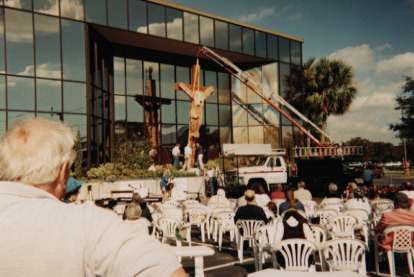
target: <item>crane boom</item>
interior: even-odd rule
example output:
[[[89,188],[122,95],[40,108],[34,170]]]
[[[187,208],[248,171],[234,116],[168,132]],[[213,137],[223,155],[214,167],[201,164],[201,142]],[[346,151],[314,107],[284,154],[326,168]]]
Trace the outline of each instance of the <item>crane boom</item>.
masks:
[[[321,141],[317,138],[299,122],[292,117],[289,112],[281,107],[285,107],[303,121],[307,123],[323,136],[325,137],[333,144],[333,139],[329,135],[290,104],[282,97],[277,94],[273,95],[275,102],[270,97],[266,97],[261,84],[255,81],[249,73],[242,70],[228,59],[218,54],[209,48],[204,46],[200,49],[199,53],[202,54],[216,63],[221,66],[233,76],[239,80],[248,87],[271,107],[275,109],[291,122],[303,133],[313,141],[318,147],[324,146]]]

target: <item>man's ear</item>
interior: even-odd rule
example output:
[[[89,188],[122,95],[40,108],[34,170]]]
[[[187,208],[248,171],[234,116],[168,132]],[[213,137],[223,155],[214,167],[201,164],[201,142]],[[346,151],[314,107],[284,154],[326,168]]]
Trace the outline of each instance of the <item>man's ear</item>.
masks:
[[[64,162],[66,163],[63,163],[59,170],[59,173],[56,181],[57,187],[56,186],[56,191],[58,194],[62,194],[61,196],[59,195],[58,198],[63,197],[64,194],[66,189],[67,181],[69,177],[70,171],[70,167],[68,162]]]

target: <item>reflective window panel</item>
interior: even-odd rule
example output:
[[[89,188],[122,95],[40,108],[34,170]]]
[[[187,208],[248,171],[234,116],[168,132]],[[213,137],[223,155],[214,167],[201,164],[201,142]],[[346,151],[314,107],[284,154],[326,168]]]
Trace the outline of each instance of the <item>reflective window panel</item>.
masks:
[[[198,16],[194,14],[184,12],[184,39],[185,41],[198,44],[199,42],[199,28]]]
[[[41,13],[44,13],[54,15],[56,16],[59,15],[59,5],[58,0],[35,0],[33,1],[34,11]]]
[[[6,112],[2,111],[0,111],[0,136],[4,134],[6,131]]]
[[[30,0],[4,0],[1,2],[4,2],[4,5],[16,8],[18,8],[30,10],[32,9],[32,1]]]
[[[86,21],[90,21],[91,22],[105,25],[106,23],[106,1],[98,0],[84,0],[85,5]]]
[[[161,110],[161,122],[164,123],[168,123],[175,124],[176,122],[175,102],[176,101],[173,101],[169,104],[166,104],[162,105]]]
[[[114,92],[117,94],[125,94],[125,59],[122,57],[114,57]]]
[[[230,24],[229,25],[229,34],[230,46],[230,50],[237,52],[241,52],[242,50],[242,45],[241,41],[242,35],[241,27],[236,25]]]
[[[231,115],[231,110],[230,105],[219,105],[219,118],[220,126],[231,126],[231,122],[232,118]]]
[[[261,97],[260,97],[254,92],[249,88],[248,89],[245,85],[247,92],[247,103],[261,103],[262,101]],[[249,72],[253,80],[254,80],[258,83],[261,83],[262,79],[262,74],[261,67],[257,67],[246,71]]]
[[[264,142],[263,126],[252,126],[254,127],[249,127],[249,132],[248,130],[249,136],[249,143],[252,144],[263,144]]]
[[[60,45],[60,33],[59,20],[53,17],[34,14],[35,26],[35,38],[36,68],[36,76],[41,77],[53,78],[57,79],[61,79]]]
[[[142,106],[138,104],[139,103],[135,101],[134,97],[127,97],[127,112],[128,110],[127,121],[130,122],[144,122],[144,112]]]
[[[182,40],[183,40],[183,12],[175,9],[170,8],[166,8],[166,15],[167,33],[167,37],[171,39]]]
[[[248,128],[246,127],[234,127],[233,129],[233,133],[234,143],[236,144],[240,144],[249,143],[248,136]]]
[[[5,9],[6,33],[6,40],[8,67],[7,72],[11,74],[34,76],[33,44],[33,33],[32,14],[15,10]]]
[[[84,19],[83,0],[60,0],[60,2],[61,16],[79,20],[83,20]]]
[[[87,110],[86,105],[87,101],[86,96],[86,88],[85,84],[81,83],[68,82],[64,82],[63,84],[64,106],[64,112],[67,113],[79,113],[86,114]]]
[[[290,67],[288,64],[280,63],[279,66],[280,66],[279,71],[280,69],[280,78],[279,76],[280,84],[280,94],[282,97],[286,97],[286,93],[285,91],[287,87],[287,77],[289,76],[290,72]]]
[[[218,98],[219,103],[224,104],[230,104],[230,78],[229,74],[220,72],[218,74],[218,92],[219,100]]]
[[[188,122],[187,125],[178,125],[177,128],[177,143],[181,143],[180,144],[182,147],[186,145],[188,141]]]
[[[177,101],[177,123],[180,124],[188,124],[189,122],[189,111],[190,103],[186,101]]]
[[[238,79],[233,76],[231,76],[231,84],[232,96],[237,103],[240,101],[247,102],[246,86],[241,83]]]
[[[64,79],[71,80],[85,81],[85,62],[84,39],[84,24],[79,22],[68,20],[61,19],[62,33],[62,49],[63,71],[63,75]]]
[[[148,4],[148,22],[149,34],[164,37],[166,36],[165,15],[165,9],[163,6],[155,4],[149,3]]]
[[[1,75],[0,76],[0,109],[6,109],[6,97],[5,80],[5,76]]]
[[[24,78],[20,77],[8,76],[7,78],[8,92],[8,109],[25,110],[35,110],[34,79],[30,78]]]
[[[200,44],[207,46],[214,46],[214,23],[213,19],[201,16],[200,17]]]
[[[265,123],[266,119],[263,115],[263,105],[261,104],[249,104],[249,111],[247,111],[248,115],[248,125],[260,125]]]
[[[127,28],[127,0],[107,0],[108,10],[108,24],[111,26],[120,28],[125,29]]]
[[[213,104],[207,103],[205,106],[206,113],[205,114],[205,121],[207,125],[212,125],[217,126],[218,124],[218,109],[217,104]]]
[[[279,88],[278,87],[278,67],[277,63],[271,63],[266,65],[262,66],[262,83],[263,91],[266,97],[269,98],[275,99],[275,98],[278,93]]]
[[[124,121],[126,120],[126,97],[124,96],[118,95],[114,95],[114,110],[115,108],[114,114],[115,122]]]
[[[267,144],[271,144],[272,148],[278,148],[282,147],[280,144],[279,128],[278,128],[271,126],[264,126],[264,143]]]
[[[207,88],[207,86],[212,86],[214,89],[213,93],[206,99],[207,104],[208,103],[217,103],[218,96],[217,89],[217,72],[213,71],[210,71],[206,70],[204,76],[205,74],[205,80],[204,84]]]
[[[172,144],[176,143],[176,125],[164,125],[164,123],[161,127],[161,143],[165,145],[166,144]]]
[[[242,35],[243,39],[243,53],[251,55],[254,55],[254,31],[250,29],[244,28],[243,29]]]
[[[220,127],[220,144],[231,143],[232,143],[231,132],[231,128],[225,127]]]
[[[224,22],[217,20],[215,20],[215,47],[221,49],[225,49],[226,51],[229,47],[229,41],[228,28],[228,24]]]
[[[296,65],[300,65],[301,63],[301,54],[302,56],[301,49],[301,42],[291,41],[291,62]]]
[[[0,8],[0,73],[5,73],[5,61],[4,56],[5,58],[4,47],[4,9],[2,8]]]
[[[81,140],[82,142],[87,140],[87,123],[86,116],[82,115],[77,115],[65,114],[64,117],[64,122],[69,126],[74,129],[75,132],[80,134]]]
[[[279,57],[280,61],[287,62],[285,63],[290,63],[290,59],[289,40],[284,38],[279,37]]]
[[[130,0],[128,1],[129,9],[128,7],[129,17],[129,28],[130,30],[142,33],[148,33],[147,24],[147,13],[146,2],[139,0]]]
[[[232,112],[233,126],[246,126],[247,124],[247,112],[245,108],[235,103],[233,103],[232,108]]]
[[[142,65],[142,61],[140,60],[130,59],[126,59],[126,76],[127,94],[130,95],[135,95],[139,94],[142,95],[143,93],[143,86]]]
[[[274,126],[279,126],[280,124],[280,114],[278,111],[274,109],[270,106],[266,104],[263,104],[263,114],[266,119],[267,119],[268,123],[273,125]]]
[[[144,94],[146,95],[150,95],[148,91],[148,81],[150,80],[154,80],[155,82],[155,91],[154,95],[159,95],[160,91],[159,82],[159,64],[157,63],[144,61],[144,81],[145,79],[144,88]]]
[[[162,64],[160,65],[161,75],[160,73],[161,81],[161,97],[164,98],[175,99],[175,80],[174,75],[175,77],[174,70],[174,65]]]
[[[38,79],[36,81],[37,111],[56,112],[62,112],[62,106],[61,81],[54,81]]]
[[[292,147],[293,145],[293,138],[292,127],[290,126],[283,126],[282,129],[282,141],[283,147],[287,149]]]
[[[176,82],[182,82],[186,84],[189,84],[190,82],[190,70],[188,67],[176,66]],[[185,92],[181,90],[177,90],[176,93],[176,95],[177,99],[184,100],[189,100],[189,98]]]
[[[278,38],[279,37],[268,34],[267,37],[267,52],[268,58],[276,60],[278,60]]]
[[[266,57],[267,55],[266,35],[265,33],[257,31],[255,31],[255,48],[256,56],[262,57]]]

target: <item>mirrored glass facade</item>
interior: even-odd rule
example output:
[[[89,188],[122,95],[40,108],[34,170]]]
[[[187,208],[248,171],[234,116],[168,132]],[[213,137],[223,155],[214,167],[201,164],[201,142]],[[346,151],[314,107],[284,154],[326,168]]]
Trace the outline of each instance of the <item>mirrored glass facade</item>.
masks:
[[[242,65],[263,87],[271,98],[279,94],[283,96],[286,85],[285,80],[292,66],[302,66],[302,42],[293,38],[276,34],[224,19],[158,1],[130,0],[0,0],[0,134],[4,133],[17,118],[38,116],[64,121],[80,134],[87,164],[90,165],[111,160],[112,150],[122,138],[134,139],[146,145],[145,121],[147,109],[139,102],[139,96],[150,96],[149,87],[155,92],[152,96],[161,99],[162,103],[157,111],[161,147],[168,155],[170,147],[177,142],[185,145],[188,135],[188,128],[190,99],[184,92],[176,89],[176,82],[191,83],[191,67],[196,57],[169,52],[170,42],[189,49],[203,45],[234,55],[242,64],[244,59],[255,62]],[[202,63],[201,83],[205,86],[214,86],[214,92],[205,102],[200,142],[206,150],[206,156],[213,158],[217,156],[223,143],[270,143],[274,147],[281,147],[301,142],[299,132],[287,121],[250,90],[226,72],[215,66]],[[142,41],[150,38],[157,42],[132,45],[134,35]],[[99,28],[106,28],[117,35],[110,37]],[[129,45],[123,41],[123,36],[128,37]]]

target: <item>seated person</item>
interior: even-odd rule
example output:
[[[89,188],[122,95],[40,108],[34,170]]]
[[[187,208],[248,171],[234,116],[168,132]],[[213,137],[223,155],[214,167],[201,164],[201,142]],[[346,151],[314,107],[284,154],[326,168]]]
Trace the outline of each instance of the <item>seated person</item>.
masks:
[[[300,238],[309,240],[314,241],[313,233],[309,224],[307,220],[298,210],[294,209],[288,209],[284,214],[281,221],[278,222],[276,228],[277,232],[275,236],[275,242],[287,239]]]
[[[344,207],[346,210],[357,209],[361,209],[365,210],[368,214],[371,214],[371,206],[368,200],[361,189],[357,188],[353,192],[349,199],[344,203]]]
[[[394,210],[389,212],[385,212],[382,216],[380,220],[375,229],[376,232],[381,233],[388,227],[398,225],[414,225],[414,213],[409,210],[409,199],[406,194],[402,193],[397,193],[394,199]],[[386,251],[390,250],[392,246],[393,236],[391,233],[390,235],[386,237],[381,240],[380,244]],[[414,244],[414,237],[412,240]]]
[[[326,196],[326,198],[340,198],[340,194],[339,194],[337,185],[334,183],[330,183],[328,187],[328,192]]]
[[[285,199],[285,193],[283,192],[283,188],[282,184],[277,184],[274,188],[272,193],[271,194],[271,198],[272,200],[277,199]]]
[[[246,190],[245,195],[245,199],[247,203],[247,204],[238,208],[235,215],[234,220],[236,222],[239,220],[261,220],[265,223],[269,222],[264,211],[261,207],[257,206],[255,200],[255,192],[252,190]]]
[[[146,202],[141,198],[140,194],[136,193],[133,193],[132,199],[132,203],[134,203],[139,206],[142,212],[142,217],[146,218],[149,222],[151,222],[153,221],[151,213],[149,207],[148,207]]]
[[[230,208],[232,207],[232,203],[226,198],[225,191],[222,187],[217,190],[217,194],[212,196],[209,200],[207,204],[207,206],[213,209],[218,208]]]
[[[305,188],[305,182],[303,181],[299,181],[297,187],[298,185],[298,188],[294,193],[295,198],[299,200],[300,201],[308,201],[312,200],[312,195],[310,191]]]
[[[139,205],[135,204],[136,203],[131,203],[126,206],[123,217],[124,221],[128,223],[128,224],[135,225],[141,231],[148,233],[149,223],[149,222],[146,218],[142,217],[142,211]]]
[[[286,198],[286,201],[279,205],[279,214],[281,215],[286,211],[290,209],[295,209],[300,210],[304,212],[305,210],[303,205],[299,200],[295,199],[294,194],[294,190],[293,188],[289,188],[286,192],[285,194]]]
[[[271,202],[271,200],[267,194],[266,193],[264,188],[262,184],[258,184],[254,186],[253,189],[255,192],[255,198],[257,205],[263,208],[266,207],[269,202]]]

